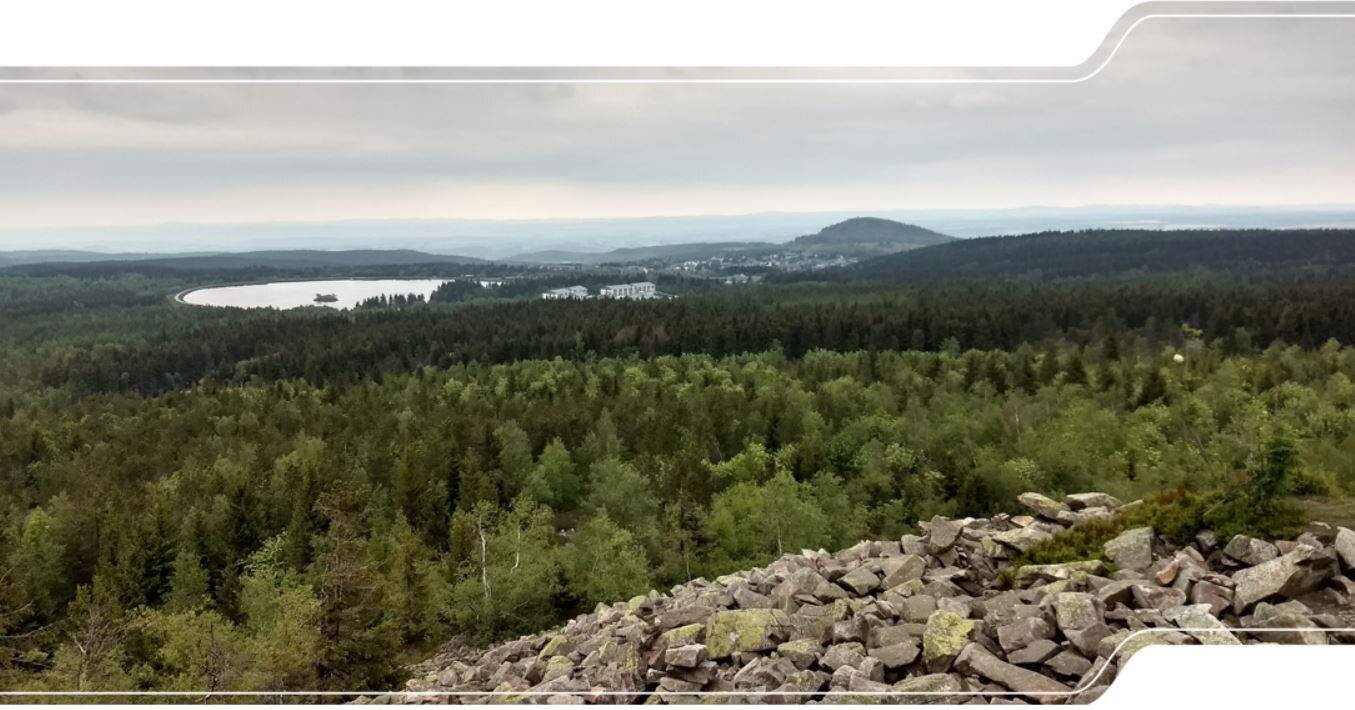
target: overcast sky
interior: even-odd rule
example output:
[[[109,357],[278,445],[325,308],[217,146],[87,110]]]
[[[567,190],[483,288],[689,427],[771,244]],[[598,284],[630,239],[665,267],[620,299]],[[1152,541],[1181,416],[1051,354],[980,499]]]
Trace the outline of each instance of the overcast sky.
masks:
[[[1072,85],[324,85],[0,85],[0,248],[44,247],[25,231],[50,227],[206,222],[368,219],[608,217],[826,210],[882,210],[1102,204],[1195,204],[1274,205],[1355,202],[1355,20],[1181,20],[1147,23],[1133,33],[1109,68],[1090,82]]]

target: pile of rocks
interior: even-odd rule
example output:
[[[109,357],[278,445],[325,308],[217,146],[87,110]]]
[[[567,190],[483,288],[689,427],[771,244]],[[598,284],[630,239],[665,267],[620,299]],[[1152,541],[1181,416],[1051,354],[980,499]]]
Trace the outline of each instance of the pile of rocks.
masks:
[[[1030,492],[1019,499],[1032,514],[981,519],[936,519],[920,524],[922,535],[861,543],[840,552],[810,551],[784,556],[766,567],[689,583],[597,609],[547,633],[521,638],[487,650],[451,649],[416,667],[408,691],[497,692],[496,697],[424,694],[380,696],[367,702],[694,702],[700,699],[757,703],[889,701],[967,703],[1088,702],[1100,696],[1125,660],[1149,644],[1330,643],[1355,642],[1355,634],[1328,630],[1355,626],[1355,531],[1314,522],[1295,540],[1268,541],[1241,536],[1224,541],[1202,530],[1191,545],[1174,549],[1147,527],[1127,530],[1105,544],[1102,559],[1022,566],[997,579],[1010,560],[1057,532],[1089,520],[1108,518],[1133,507],[1103,493],[1070,494],[1061,502]]]

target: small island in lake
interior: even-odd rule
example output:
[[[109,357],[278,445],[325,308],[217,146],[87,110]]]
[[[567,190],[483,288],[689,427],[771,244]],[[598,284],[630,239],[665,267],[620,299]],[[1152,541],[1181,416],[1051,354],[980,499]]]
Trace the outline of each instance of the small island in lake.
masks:
[[[320,303],[331,303],[336,302],[339,300],[336,294],[331,293],[327,294],[316,294],[313,302]]]

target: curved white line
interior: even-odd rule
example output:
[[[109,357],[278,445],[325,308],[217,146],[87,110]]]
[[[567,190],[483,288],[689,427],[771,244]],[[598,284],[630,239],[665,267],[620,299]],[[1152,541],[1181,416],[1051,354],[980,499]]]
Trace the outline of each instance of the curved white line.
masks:
[[[253,79],[233,78],[177,79],[173,78],[153,79],[78,78],[56,79],[0,79],[0,84],[122,84],[145,85],[206,84],[280,84],[293,85],[366,84],[484,84],[488,85],[589,84],[609,85],[644,84],[708,84],[712,85],[775,84],[1073,84],[1085,82],[1099,75],[1111,62],[1135,29],[1150,19],[1353,19],[1355,13],[1155,13],[1141,16],[1127,28],[1105,58],[1087,74],[1072,78],[821,78],[782,79],[770,78],[536,78],[519,79],[497,78],[394,79],[390,78],[344,79],[327,78]],[[927,67],[927,69],[945,69],[949,67]],[[979,70],[992,70],[1001,68],[988,67]]]

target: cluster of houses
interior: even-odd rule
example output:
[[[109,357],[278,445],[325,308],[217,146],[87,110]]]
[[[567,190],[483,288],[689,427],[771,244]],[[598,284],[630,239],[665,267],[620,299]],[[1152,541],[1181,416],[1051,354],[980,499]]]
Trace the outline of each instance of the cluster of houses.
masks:
[[[596,298],[611,299],[632,299],[639,300],[661,298],[668,298],[668,294],[657,291],[654,283],[646,281],[632,283],[604,286],[599,289]],[[548,290],[541,294],[542,300],[581,300],[593,298],[586,287],[578,285]]]

